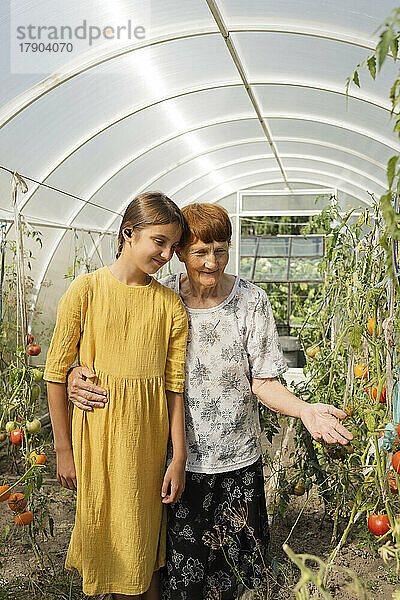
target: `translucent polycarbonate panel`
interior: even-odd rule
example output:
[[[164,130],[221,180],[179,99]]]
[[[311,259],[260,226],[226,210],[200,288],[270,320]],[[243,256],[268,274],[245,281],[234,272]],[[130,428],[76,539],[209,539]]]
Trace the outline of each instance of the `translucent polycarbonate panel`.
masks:
[[[177,2],[174,0],[146,0],[150,8],[150,36],[159,35],[160,32],[169,32],[174,31],[181,32],[185,30],[216,27],[215,22],[207,5],[206,2],[200,2],[197,0],[185,0],[185,2]],[[129,6],[130,0],[125,0],[129,12]]]
[[[185,165],[185,169],[181,169],[186,176],[179,179],[168,174],[159,179],[155,182],[155,186],[164,189],[169,189],[174,196],[180,201],[179,191],[187,188],[191,189],[190,193],[196,194],[200,185],[207,185],[225,181],[228,182],[231,177],[247,167],[272,168],[276,163],[276,158],[272,155],[268,156],[266,155],[255,158],[243,154],[241,158],[232,159],[220,164],[212,159],[207,157],[197,159],[191,164]]]
[[[300,156],[307,160],[308,157],[321,159],[328,162],[334,161],[341,163],[358,170],[364,171],[368,176],[380,179],[385,178],[386,174],[386,164],[371,159],[367,154],[360,155],[346,148],[340,147],[331,147],[328,142],[322,142],[315,143],[291,141],[279,141],[276,143],[280,156],[284,159]]]
[[[13,119],[2,131],[0,138],[0,160],[20,170],[28,169],[33,176],[43,172],[48,164],[53,164],[55,157],[64,156],[66,148],[76,145],[90,133],[97,131],[106,124],[133,111],[164,98],[192,88],[196,88],[222,83],[239,81],[239,77],[227,52],[221,36],[215,35],[176,41],[141,49],[114,60],[118,63],[118,72],[113,72],[113,60],[72,79],[42,97]],[[172,104],[165,108],[165,119],[173,123],[175,132],[187,130],[189,122],[194,120],[194,115],[181,115]],[[203,115],[207,108],[207,104],[203,109]]]
[[[242,258],[244,256],[247,257],[255,256],[256,252],[257,244],[257,238],[255,237],[241,237],[240,242],[240,254]]]
[[[257,280],[270,281],[286,281],[288,272],[288,259],[282,258],[257,258],[255,267],[254,276],[250,278]]]
[[[117,210],[127,197],[131,197],[141,189],[152,186],[158,175],[176,165],[178,161],[207,148],[206,144],[208,127],[203,128],[198,138],[196,131],[177,137],[182,130],[181,125],[169,118],[169,102],[165,105],[156,106],[119,123],[83,146],[61,165],[47,181],[56,187],[68,190],[80,196]],[[240,87],[199,93],[173,101],[174,114],[186,115],[185,120],[187,129],[226,118],[226,108],[229,98],[234,100],[235,118],[248,109],[248,98]],[[239,129],[253,132],[252,122],[247,122],[248,127]],[[176,143],[179,147],[177,151],[172,153]],[[151,147],[157,152],[153,158]],[[127,183],[126,192],[121,181]],[[121,150],[117,148],[120,140]],[[98,193],[93,196],[98,187]]]
[[[318,210],[315,202],[317,195],[302,195],[298,194],[294,195],[253,195],[250,193],[242,196],[242,211],[260,211],[260,213],[269,214],[277,213],[293,209],[298,210]],[[328,196],[324,196],[318,202],[318,208],[328,205],[330,201]]]
[[[253,157],[262,158],[267,158],[275,160],[268,144],[264,142],[256,144],[247,144],[223,149],[206,154],[177,166],[168,173],[155,181],[154,185],[159,188],[164,189],[171,189],[178,188],[186,182],[196,179],[213,170],[217,170],[227,164],[242,161],[250,161]]]
[[[258,242],[257,255],[263,257],[283,257],[288,256],[289,248],[289,239],[287,238],[273,237],[275,238],[259,238]]]
[[[291,253],[291,257],[302,256],[318,256],[322,257],[324,254],[324,239],[321,237],[310,237],[304,238],[292,238]]]
[[[188,162],[192,156],[205,154],[209,148],[229,145],[237,140],[241,142],[248,138],[253,139],[257,132],[260,136],[261,129],[257,123],[249,120],[206,126],[198,130],[176,136],[173,122],[168,120],[165,109],[157,106],[115,125],[83,146],[57,170],[49,180],[55,186],[68,189],[82,195],[93,194],[97,186],[106,185],[111,176],[118,177],[119,171],[125,168],[130,170],[130,183],[133,195],[136,190],[152,186],[157,177],[168,171],[174,176],[176,166],[185,162],[189,165],[195,165],[197,161]],[[235,108],[239,111],[244,111],[248,103],[244,93],[238,87],[229,90],[218,90],[175,100],[173,104],[176,110],[183,114],[197,115],[203,122],[208,117],[215,120],[224,117],[228,95],[235,100]],[[97,203],[110,205],[107,191],[105,199],[101,199],[101,188],[97,198],[93,198]],[[247,145],[242,144],[237,147],[238,154],[243,154]],[[260,147],[268,148],[265,143],[261,142]],[[112,193],[113,205],[117,197]],[[230,149],[220,150],[228,154]],[[196,126],[191,120],[189,127]],[[205,94],[207,102],[203,102]]]
[[[355,185],[326,172],[316,172],[307,169],[299,170],[288,168],[287,170],[289,177],[298,180],[304,179],[304,181],[311,182],[318,182],[327,187],[337,188],[339,192],[343,192],[370,205],[371,201],[369,194],[363,189]]]
[[[360,172],[347,168],[345,164],[338,164],[327,161],[308,158],[283,158],[282,161],[285,168],[301,170],[302,169],[320,171],[334,177],[338,177],[342,180],[353,184],[372,193],[378,194],[382,194],[386,187],[384,176],[378,181],[373,180],[365,176]]]
[[[351,98],[346,99],[345,95],[336,94],[329,92],[297,86],[258,85],[254,88],[263,113],[266,117],[277,116],[294,117],[298,116],[312,118],[317,121],[330,121],[341,124],[357,132],[369,134],[378,140],[387,140],[389,144],[394,142],[393,125],[390,121],[390,111],[375,106],[367,102]]]
[[[56,310],[58,301],[70,284],[74,276],[91,271],[104,265],[113,262],[115,254],[115,237],[105,236],[101,238],[96,234],[89,234],[85,232],[74,232],[70,230],[58,230],[55,237],[53,231],[43,229],[43,233],[48,241],[46,248],[43,252],[44,258],[39,254],[40,263],[39,282],[44,276],[44,281],[40,289],[35,320],[39,312],[44,314],[49,326],[54,326]]]
[[[80,201],[55,191],[42,187],[36,188],[34,184],[30,184],[28,193],[21,198],[21,203],[27,203],[22,210],[22,214],[29,218],[57,223],[66,224],[73,218],[74,214],[84,206],[84,203]],[[105,217],[105,211],[101,211],[103,220]],[[69,189],[67,186],[65,189]]]
[[[303,0],[299,3],[295,0],[282,0],[278,2],[265,2],[265,0],[247,0],[244,4],[243,0],[219,0],[218,4],[228,27],[272,25],[276,23],[283,24],[288,29],[288,24],[292,23],[294,27],[303,25],[318,26],[319,31],[325,29],[342,29],[349,33],[352,29],[356,32],[361,32],[368,37],[373,33],[380,24],[392,11],[397,5],[394,0],[382,0],[378,2],[371,2],[371,0],[359,0],[350,4],[347,0],[324,0],[317,3],[313,0]]]
[[[399,146],[394,138],[389,140],[387,144],[376,140],[375,136],[355,132],[350,123],[344,124],[340,126],[321,122],[318,118],[312,117],[300,119],[298,118],[278,118],[270,117],[268,121],[273,137],[278,142],[283,138],[296,141],[303,140],[310,140],[335,144],[355,151],[359,153],[368,155],[372,159],[385,164]]]
[[[267,190],[276,190],[287,191],[287,187],[283,181],[281,182],[274,183],[255,185],[257,186],[248,186],[247,190],[248,189]],[[314,188],[321,188],[321,186],[316,184],[308,184],[307,187],[304,183],[291,181],[290,184],[291,189],[303,189],[306,187],[309,189]]]
[[[372,52],[350,44],[311,35],[299,35],[288,33],[279,33],[246,31],[238,33],[230,33],[240,55],[250,82],[267,82],[302,83],[322,87],[329,84],[344,92],[346,78],[353,73],[355,66],[369,56]],[[379,77],[375,80],[361,72],[361,89],[364,93],[369,92],[375,97],[380,97],[387,102],[388,90],[396,75],[396,70],[393,61],[386,61]]]
[[[259,158],[261,159],[251,160],[218,169],[218,171],[212,172],[191,183],[186,184],[184,187],[172,191],[175,199],[180,204],[187,202],[187,198],[191,198],[196,199],[199,195],[220,185],[225,185],[229,186],[230,181],[235,179],[245,174],[254,170],[258,170],[262,172],[267,172],[278,168],[275,158]]]
[[[218,204],[223,207],[230,213],[236,213],[236,206],[237,202],[236,198],[237,198],[236,194],[232,194],[223,198],[218,201]]]
[[[291,281],[312,280],[322,280],[323,278],[318,270],[318,266],[321,260],[320,258],[292,258],[290,262],[290,267],[289,278]]]
[[[240,265],[239,272],[241,276],[247,279],[251,279],[251,276],[253,271],[254,263],[254,258],[245,257],[241,257],[240,260]]]

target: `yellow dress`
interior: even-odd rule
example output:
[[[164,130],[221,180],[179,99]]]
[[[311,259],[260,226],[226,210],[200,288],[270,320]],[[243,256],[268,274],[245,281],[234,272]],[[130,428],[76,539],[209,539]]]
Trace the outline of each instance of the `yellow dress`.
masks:
[[[87,412],[73,409],[72,442],[77,478],[77,501],[75,522],[66,559],[66,569],[78,569],[83,579],[83,591],[88,595],[107,593],[137,595],[145,592],[149,587],[153,572],[165,564],[166,512],[161,500],[161,487],[165,469],[169,424],[166,390],[183,393],[187,329],[187,318],[183,304],[176,293],[153,279],[147,286],[131,287],[117,280],[107,266],[92,273],[80,276],[73,282],[59,303],[56,326],[48,353],[44,378],[49,382],[63,383],[79,349],[79,363],[93,370],[96,375],[95,383],[107,389],[108,401],[105,408]]]

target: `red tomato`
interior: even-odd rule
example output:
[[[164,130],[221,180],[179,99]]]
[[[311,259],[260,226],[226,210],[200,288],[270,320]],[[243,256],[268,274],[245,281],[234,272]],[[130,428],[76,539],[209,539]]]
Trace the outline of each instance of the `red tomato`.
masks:
[[[34,338],[34,336],[33,335],[28,333],[27,336],[27,344],[29,345],[33,344]]]
[[[22,526],[29,525],[33,520],[33,513],[30,511],[25,511],[25,512],[18,514],[14,516],[14,521],[16,525]]]
[[[29,460],[31,464],[44,465],[46,461],[46,454],[44,453],[39,453],[36,451],[32,451],[29,456]]]
[[[24,494],[22,493],[15,493],[10,496],[10,497],[8,501],[8,504],[11,510],[15,512],[22,512],[25,508],[27,506],[27,502],[24,498]]]
[[[10,486],[8,485],[3,485],[1,486],[0,487],[0,502],[2,502],[7,501],[10,497],[12,492],[8,491]]]
[[[41,350],[40,344],[39,346],[38,344],[34,345],[30,344],[29,346],[28,344],[27,351],[28,355],[32,356],[36,356],[40,354]]]
[[[381,536],[388,532],[390,528],[390,524],[388,515],[371,514],[368,519],[368,527],[371,533],[376,536]]]
[[[393,455],[392,460],[392,465],[394,470],[398,473],[400,472],[400,451],[398,451]]]
[[[22,430],[17,428],[10,432],[10,440],[14,445],[21,446],[23,439],[23,434]]]
[[[397,494],[398,492],[398,488],[396,479],[394,475],[390,475],[389,473],[388,478],[388,483],[392,494]]]

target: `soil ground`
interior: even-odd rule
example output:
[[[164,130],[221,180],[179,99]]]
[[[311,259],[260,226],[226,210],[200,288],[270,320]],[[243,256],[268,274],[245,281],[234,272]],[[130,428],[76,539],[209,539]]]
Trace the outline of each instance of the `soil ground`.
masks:
[[[47,558],[53,565],[53,571],[41,571],[35,563],[35,557],[25,529],[14,525],[11,512],[6,503],[0,504],[0,538],[8,524],[11,528],[7,540],[1,543],[0,600],[34,599],[49,600],[63,599],[80,600],[84,598],[80,590],[79,576],[63,571],[63,564],[74,520],[74,493],[55,484],[47,485],[43,488],[49,502],[49,509],[54,522],[54,537],[49,536],[43,545]],[[272,527],[272,555],[276,557],[279,571],[269,597],[275,600],[285,600],[294,597],[293,588],[300,574],[283,552],[282,545],[289,536],[288,544],[295,553],[310,553],[326,560],[332,551],[331,540],[332,526],[328,519],[324,517],[323,508],[315,496],[310,499],[291,534],[292,528],[307,499],[306,496],[292,498],[288,518],[284,521],[277,517]],[[370,600],[392,599],[393,592],[400,589],[400,577],[396,575],[393,565],[388,567],[377,554],[376,550],[368,545],[372,543],[364,522],[355,526],[347,544],[339,554],[335,562],[338,568],[330,578],[328,588],[333,598],[340,600],[347,600],[355,597],[346,588],[346,578],[342,570],[350,567],[366,585]],[[3,451],[0,455],[0,471],[3,479],[12,475],[12,463]],[[46,478],[55,478],[55,453],[49,450]]]

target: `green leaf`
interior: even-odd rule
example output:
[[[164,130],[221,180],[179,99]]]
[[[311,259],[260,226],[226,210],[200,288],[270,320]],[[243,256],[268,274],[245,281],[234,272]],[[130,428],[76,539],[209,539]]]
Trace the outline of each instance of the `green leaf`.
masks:
[[[396,36],[394,36],[390,44],[390,49],[392,53],[394,61],[398,60],[397,59],[398,51],[398,37]]]
[[[389,186],[390,189],[392,186],[395,174],[396,168],[397,163],[399,159],[399,155],[395,155],[389,159],[387,167],[387,175]]]
[[[363,211],[359,216],[359,217],[356,224],[357,227],[362,227],[365,221],[365,214]],[[353,274],[356,275],[356,273]]]
[[[353,74],[353,80],[357,87],[360,87],[360,84],[358,72],[356,69]]]
[[[376,74],[376,59],[375,55],[372,55],[367,61],[367,65],[372,78],[375,80]]]
[[[387,29],[381,34],[381,38],[376,48],[376,53],[378,60],[378,70],[380,70],[388,54],[388,51],[394,37],[394,33],[392,29]]]
[[[363,328],[360,324],[354,324],[350,329],[348,335],[349,342],[354,350],[357,351],[361,345]]]
[[[29,499],[29,498],[31,495],[34,488],[34,480],[31,480],[25,487],[24,494],[25,500]]]
[[[375,416],[371,413],[370,412],[365,418],[366,425],[369,432],[370,431],[371,432],[375,430],[376,424]]]

